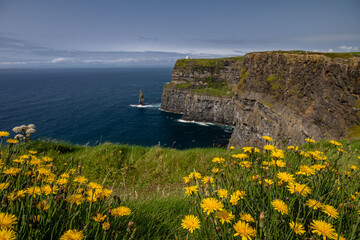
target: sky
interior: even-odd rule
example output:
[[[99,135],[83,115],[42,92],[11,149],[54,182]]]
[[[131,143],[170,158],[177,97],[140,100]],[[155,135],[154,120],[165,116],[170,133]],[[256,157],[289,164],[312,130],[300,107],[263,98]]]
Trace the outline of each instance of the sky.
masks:
[[[0,68],[53,67],[135,66],[139,65],[160,66],[172,66],[178,58],[196,58],[238,56],[253,51],[284,50],[299,50],[329,52],[339,52],[360,51],[360,0],[304,0],[300,1],[286,0],[184,0],[180,1],[168,0],[60,0],[56,1],[42,0],[0,0]]]

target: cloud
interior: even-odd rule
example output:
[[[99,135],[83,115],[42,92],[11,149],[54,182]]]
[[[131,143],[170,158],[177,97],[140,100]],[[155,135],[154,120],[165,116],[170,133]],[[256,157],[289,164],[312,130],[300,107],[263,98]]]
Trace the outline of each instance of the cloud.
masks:
[[[338,48],[343,51],[348,52],[358,51],[359,49],[358,47],[348,46],[343,45]]]
[[[138,39],[138,41],[142,42],[153,41],[158,41],[158,39],[156,38],[149,37],[139,36]]]
[[[335,51],[333,49],[329,49],[328,51],[329,53],[333,53]]]
[[[60,63],[65,62],[69,59],[65,58],[59,57],[61,58],[56,58],[50,61],[52,63]]]

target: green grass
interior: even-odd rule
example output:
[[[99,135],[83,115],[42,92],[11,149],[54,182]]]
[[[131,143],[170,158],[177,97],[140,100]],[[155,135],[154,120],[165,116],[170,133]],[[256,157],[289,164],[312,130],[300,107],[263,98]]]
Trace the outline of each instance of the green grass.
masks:
[[[206,88],[196,89],[192,89],[191,92],[201,95],[211,96],[220,97],[230,97],[234,95],[234,91],[231,88],[225,87],[221,88],[217,88],[219,89],[211,88]]]
[[[175,67],[176,68],[190,69],[197,70],[195,69],[210,68],[217,68],[218,70],[224,68],[223,61],[242,61],[244,57],[240,56],[235,56],[237,57],[220,58],[210,59],[181,59],[176,62]]]
[[[360,52],[354,52],[336,53],[316,52],[305,51],[301,50],[293,50],[291,51],[272,51],[275,53],[293,53],[305,55],[323,55],[332,58],[340,58],[347,59],[353,57],[360,57]]]

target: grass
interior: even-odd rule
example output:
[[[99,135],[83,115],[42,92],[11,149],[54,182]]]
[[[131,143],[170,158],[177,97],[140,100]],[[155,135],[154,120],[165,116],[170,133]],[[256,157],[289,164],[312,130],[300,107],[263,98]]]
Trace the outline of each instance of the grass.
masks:
[[[176,62],[175,67],[176,68],[188,69],[197,70],[205,68],[215,68],[219,70],[224,68],[223,61],[242,61],[244,57],[240,56],[235,56],[237,57],[220,58],[210,59],[181,59]]]
[[[351,194],[357,199],[356,191],[360,190],[358,170],[350,171],[349,164],[359,166],[360,140],[346,140],[340,141],[345,152],[341,152],[328,141],[324,140],[317,143],[308,143],[300,147],[303,153],[321,151],[328,159],[329,165],[322,173],[308,177],[293,174],[298,170],[300,165],[324,162],[307,157],[299,151],[283,149],[285,168],[268,167],[268,171],[262,167],[262,162],[270,160],[271,151],[264,151],[260,153],[248,153],[247,159],[240,159],[233,155],[245,153],[240,149],[230,150],[219,148],[211,148],[179,150],[156,147],[131,146],[106,143],[96,146],[81,146],[55,141],[34,141],[17,145],[0,147],[2,163],[1,182],[11,184],[0,192],[0,198],[6,198],[7,205],[2,204],[0,212],[15,214],[19,221],[14,227],[19,239],[58,239],[67,229],[78,229],[83,231],[87,239],[186,239],[190,237],[197,239],[233,239],[235,222],[222,224],[213,214],[204,214],[200,202],[210,197],[220,200],[228,210],[233,212],[238,222],[241,212],[248,212],[257,220],[249,225],[254,228],[261,239],[293,239],[297,237],[288,226],[289,220],[297,220],[305,226],[306,234],[297,238],[314,236],[308,227],[313,219],[322,219],[332,224],[338,233],[349,239],[356,239],[360,233],[358,229],[359,217],[357,211],[360,207],[352,198]],[[93,182],[99,183],[113,191],[112,197],[105,201],[99,200],[91,204],[87,201],[76,207],[65,202],[66,193],[71,191],[73,178],[71,173],[67,187],[61,189],[61,195],[40,195],[35,197],[27,196],[22,200],[10,201],[7,196],[15,189],[19,190],[27,186],[45,184],[36,177],[37,171],[30,166],[32,170],[30,177],[5,175],[3,171],[13,165],[12,161],[25,154],[29,154],[29,150],[38,151],[32,156],[41,159],[45,156],[53,158],[51,170],[58,175],[75,171],[74,175],[81,174]],[[279,171],[289,171],[301,183],[307,184],[312,189],[311,196],[325,204],[332,205],[339,213],[339,218],[329,217],[320,211],[311,211],[303,204],[308,197],[289,193],[285,185],[281,187],[275,175]],[[180,226],[185,215],[195,215],[200,221],[201,229],[196,229],[192,235]],[[108,215],[107,219],[111,224],[111,231],[105,232],[92,218],[98,211]],[[288,215],[281,215],[269,204],[276,198],[284,200],[291,210]],[[133,211],[129,216],[113,217],[109,209],[124,205]],[[243,190],[246,194],[245,199],[239,199],[237,205],[229,204],[230,194],[236,190]],[[271,187],[259,184],[257,180],[250,180],[257,175],[271,179],[276,183]],[[37,204],[45,199],[50,205],[50,210],[40,210],[35,207],[29,209],[27,204]],[[198,194],[188,196],[184,195],[184,186],[193,186],[198,186]],[[189,183],[185,185],[183,177],[195,172],[202,174],[203,178],[195,179],[191,177]],[[229,193],[227,200],[221,200],[217,194],[219,188],[227,189]],[[40,215],[42,220],[29,224],[31,217]],[[221,164],[211,161],[215,158],[223,158],[225,162]],[[260,223],[258,219],[264,211],[266,222]],[[240,163],[248,160],[253,167],[248,168]],[[25,174],[28,165],[15,165],[20,167]],[[205,183],[213,177],[214,184]],[[329,171],[333,167],[338,171]],[[339,204],[343,204],[344,208],[339,208]],[[336,192],[337,186],[342,187]],[[220,169],[214,173],[214,168]]]
[[[201,95],[211,96],[220,97],[231,97],[234,95],[234,91],[230,88],[226,87],[221,87],[223,88],[214,89],[216,88],[206,88],[196,89],[192,89],[191,92]]]
[[[323,55],[332,58],[340,58],[347,59],[353,57],[360,57],[360,52],[354,52],[336,53],[316,52],[312,52],[300,50],[293,50],[291,51],[272,51],[275,53],[292,53],[306,55]]]

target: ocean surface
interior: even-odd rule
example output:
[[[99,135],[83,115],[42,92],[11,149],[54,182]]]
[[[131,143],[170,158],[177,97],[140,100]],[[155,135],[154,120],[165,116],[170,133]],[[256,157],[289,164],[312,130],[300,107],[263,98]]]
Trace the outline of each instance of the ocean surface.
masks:
[[[13,138],[15,134],[11,131],[14,126],[32,123],[36,125],[37,132],[33,135],[33,139],[53,139],[79,144],[95,145],[107,142],[135,145],[150,146],[157,145],[181,149],[200,147],[225,146],[230,137],[233,128],[203,123],[185,122],[180,119],[182,115],[165,112],[160,110],[161,96],[164,84],[171,81],[171,68],[98,68],[96,69],[44,69],[22,70],[0,70],[0,131],[10,131]],[[140,88],[145,96],[145,107],[137,106]]]

